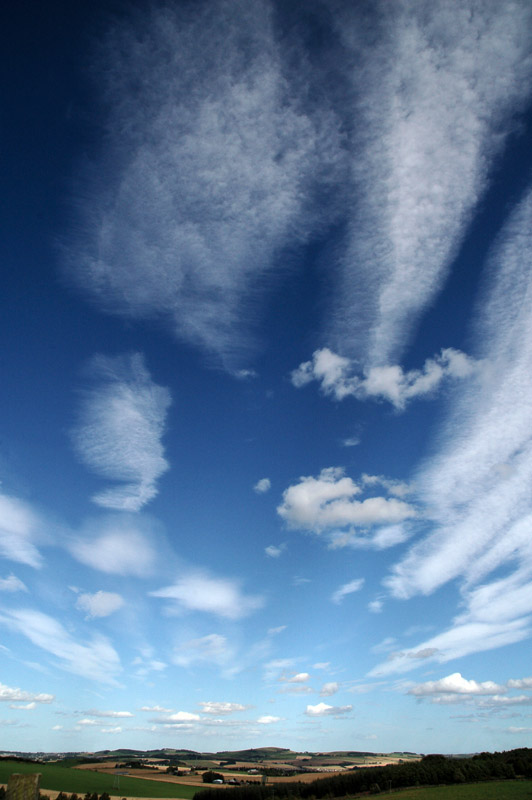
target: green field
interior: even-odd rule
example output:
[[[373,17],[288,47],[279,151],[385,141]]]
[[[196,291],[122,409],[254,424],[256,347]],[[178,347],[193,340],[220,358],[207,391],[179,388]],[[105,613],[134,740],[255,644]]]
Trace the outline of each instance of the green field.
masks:
[[[111,795],[118,795],[125,797],[181,798],[188,800],[193,797],[200,787],[168,783],[119,775],[119,788],[113,788],[115,776],[95,772],[87,770],[78,770],[52,764],[36,764],[4,760],[0,760],[0,783],[7,783],[9,776],[13,773],[41,773],[40,787],[42,791],[49,790],[54,790],[83,795],[88,792],[100,794],[106,792]]]
[[[374,797],[389,797],[398,800],[532,800],[532,780],[509,780],[507,781],[490,781],[471,784],[466,784],[432,787],[420,787],[389,793],[382,792]]]

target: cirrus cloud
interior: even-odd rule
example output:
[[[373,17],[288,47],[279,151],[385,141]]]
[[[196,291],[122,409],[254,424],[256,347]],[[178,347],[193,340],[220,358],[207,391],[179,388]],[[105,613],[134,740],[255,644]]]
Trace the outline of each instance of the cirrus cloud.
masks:
[[[238,619],[247,616],[263,606],[264,600],[259,596],[246,595],[241,592],[238,582],[230,579],[214,577],[199,571],[179,578],[174,584],[149,593],[151,596],[175,601],[175,607],[177,611],[197,611],[213,614],[230,619]]]

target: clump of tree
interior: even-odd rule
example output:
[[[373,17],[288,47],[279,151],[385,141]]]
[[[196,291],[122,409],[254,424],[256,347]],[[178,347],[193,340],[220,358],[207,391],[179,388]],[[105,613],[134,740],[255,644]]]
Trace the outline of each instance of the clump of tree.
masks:
[[[202,776],[202,781],[205,783],[212,783],[218,780],[224,781],[224,777],[221,773],[210,770],[205,771]]]

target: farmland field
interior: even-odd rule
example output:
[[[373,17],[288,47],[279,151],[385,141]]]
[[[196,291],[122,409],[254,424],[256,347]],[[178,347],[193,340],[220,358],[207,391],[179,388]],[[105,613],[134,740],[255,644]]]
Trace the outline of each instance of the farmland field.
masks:
[[[111,774],[105,774],[89,771],[82,771],[52,764],[37,764],[5,760],[0,760],[0,783],[7,783],[9,776],[13,773],[41,773],[40,790],[54,790],[83,795],[88,792],[100,794],[104,792],[122,797],[181,798],[188,800],[198,791],[198,787],[132,777],[121,775],[119,779],[119,788],[113,788],[115,776]]]

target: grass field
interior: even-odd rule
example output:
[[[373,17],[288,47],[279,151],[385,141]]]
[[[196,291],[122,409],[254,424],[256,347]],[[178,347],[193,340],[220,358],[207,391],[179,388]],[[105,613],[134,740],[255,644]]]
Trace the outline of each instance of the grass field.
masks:
[[[507,781],[492,781],[470,784],[430,787],[420,787],[390,793],[383,793],[374,797],[386,796],[398,800],[532,800],[532,780],[509,780]]]
[[[199,787],[174,783],[173,784],[124,776],[119,776],[119,788],[113,788],[115,776],[87,771],[82,771],[52,764],[34,764],[7,760],[0,762],[0,783],[7,783],[9,776],[13,773],[41,773],[40,787],[43,792],[48,789],[83,795],[88,792],[107,793],[111,795],[119,795],[123,797],[176,798],[182,798],[188,800],[193,797]]]

